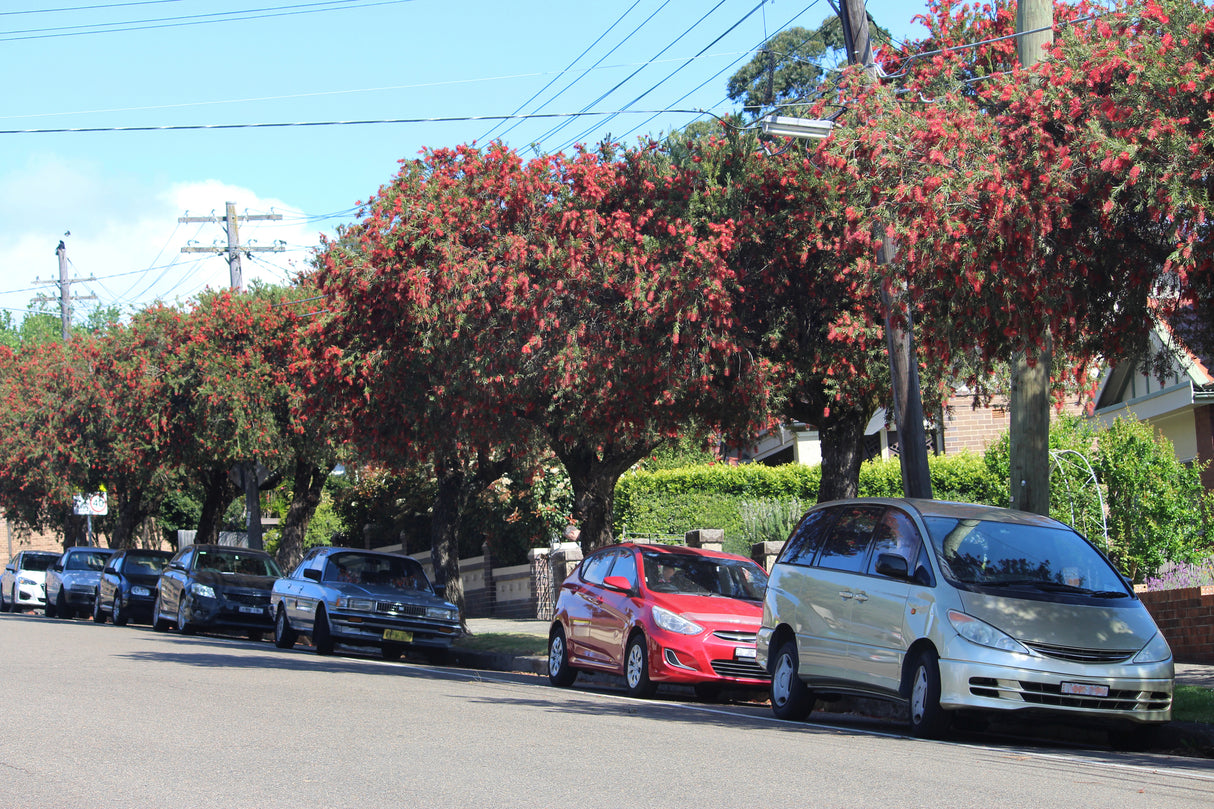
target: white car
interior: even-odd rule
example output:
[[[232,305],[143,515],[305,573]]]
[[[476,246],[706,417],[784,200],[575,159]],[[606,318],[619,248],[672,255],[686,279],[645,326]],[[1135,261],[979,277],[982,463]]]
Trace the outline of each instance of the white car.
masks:
[[[59,558],[59,554],[52,552],[27,550],[16,553],[6,566],[0,580],[0,612],[18,612],[26,609],[43,608],[45,604],[45,579],[47,569]]]

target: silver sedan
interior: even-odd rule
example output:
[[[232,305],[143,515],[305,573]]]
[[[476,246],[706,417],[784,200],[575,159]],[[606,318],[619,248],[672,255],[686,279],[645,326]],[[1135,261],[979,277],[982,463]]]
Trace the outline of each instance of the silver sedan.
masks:
[[[336,644],[378,647],[385,659],[398,659],[410,648],[440,657],[461,632],[458,608],[438,595],[418,561],[397,554],[321,546],[310,551],[290,575],[276,580],[270,597],[275,623],[275,644],[280,648],[292,648],[300,634],[309,635],[318,654],[331,654]]]

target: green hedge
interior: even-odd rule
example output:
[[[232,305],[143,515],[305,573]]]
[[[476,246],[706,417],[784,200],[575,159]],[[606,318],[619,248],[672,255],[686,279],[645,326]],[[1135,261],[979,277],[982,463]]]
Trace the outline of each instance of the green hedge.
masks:
[[[693,466],[649,472],[631,472],[622,477],[616,488],[614,529],[618,537],[659,534],[679,535],[696,528],[724,528],[726,549],[748,556],[751,543],[760,539],[744,516],[744,504],[798,500],[807,508],[816,501],[821,474],[820,467],[792,464],[772,467],[759,464],[732,466],[718,464]],[[929,462],[935,498],[973,502],[1005,503],[1004,482],[994,479],[981,457],[967,453],[930,457]],[[869,461],[862,465],[859,481],[859,496],[902,496],[902,484],[898,459]]]

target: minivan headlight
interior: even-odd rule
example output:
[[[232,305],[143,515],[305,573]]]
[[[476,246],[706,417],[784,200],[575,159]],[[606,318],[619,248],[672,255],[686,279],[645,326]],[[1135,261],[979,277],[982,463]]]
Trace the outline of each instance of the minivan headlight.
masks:
[[[955,610],[949,610],[947,614],[950,622],[959,635],[976,644],[1006,651],[1024,654],[1030,654],[1029,650],[1010,636],[987,623],[965,613]]]
[[[1141,664],[1163,662],[1170,658],[1172,654],[1169,646],[1162,634],[1157,632],[1141,651],[1131,661],[1136,664]]]
[[[675,613],[655,605],[652,609],[653,618],[656,625],[665,630],[684,635],[695,635],[703,632],[703,627]]]

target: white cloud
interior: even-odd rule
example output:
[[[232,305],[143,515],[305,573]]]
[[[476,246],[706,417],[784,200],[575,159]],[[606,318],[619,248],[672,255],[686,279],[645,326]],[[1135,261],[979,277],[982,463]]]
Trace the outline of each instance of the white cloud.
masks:
[[[320,228],[306,220],[300,211],[282,200],[261,196],[249,189],[219,181],[151,181],[113,174],[95,165],[72,165],[53,155],[37,155],[18,168],[0,175],[0,307],[15,310],[17,320],[36,294],[55,298],[45,305],[58,312],[58,263],[55,250],[60,238],[66,243],[70,278],[75,279],[71,287],[73,296],[94,295],[98,298],[74,303],[75,320],[90,307],[115,304],[127,310],[161,299],[169,302],[190,297],[207,287],[223,287],[229,284],[225,203],[234,202],[237,216],[282,214],[282,221],[238,221],[240,244],[252,247],[285,246],[285,252],[259,251],[241,258],[245,286],[256,279],[285,284],[296,267],[304,269]],[[181,253],[186,244],[222,247],[224,254]],[[178,223],[179,216],[212,216],[219,220],[212,223]]]

